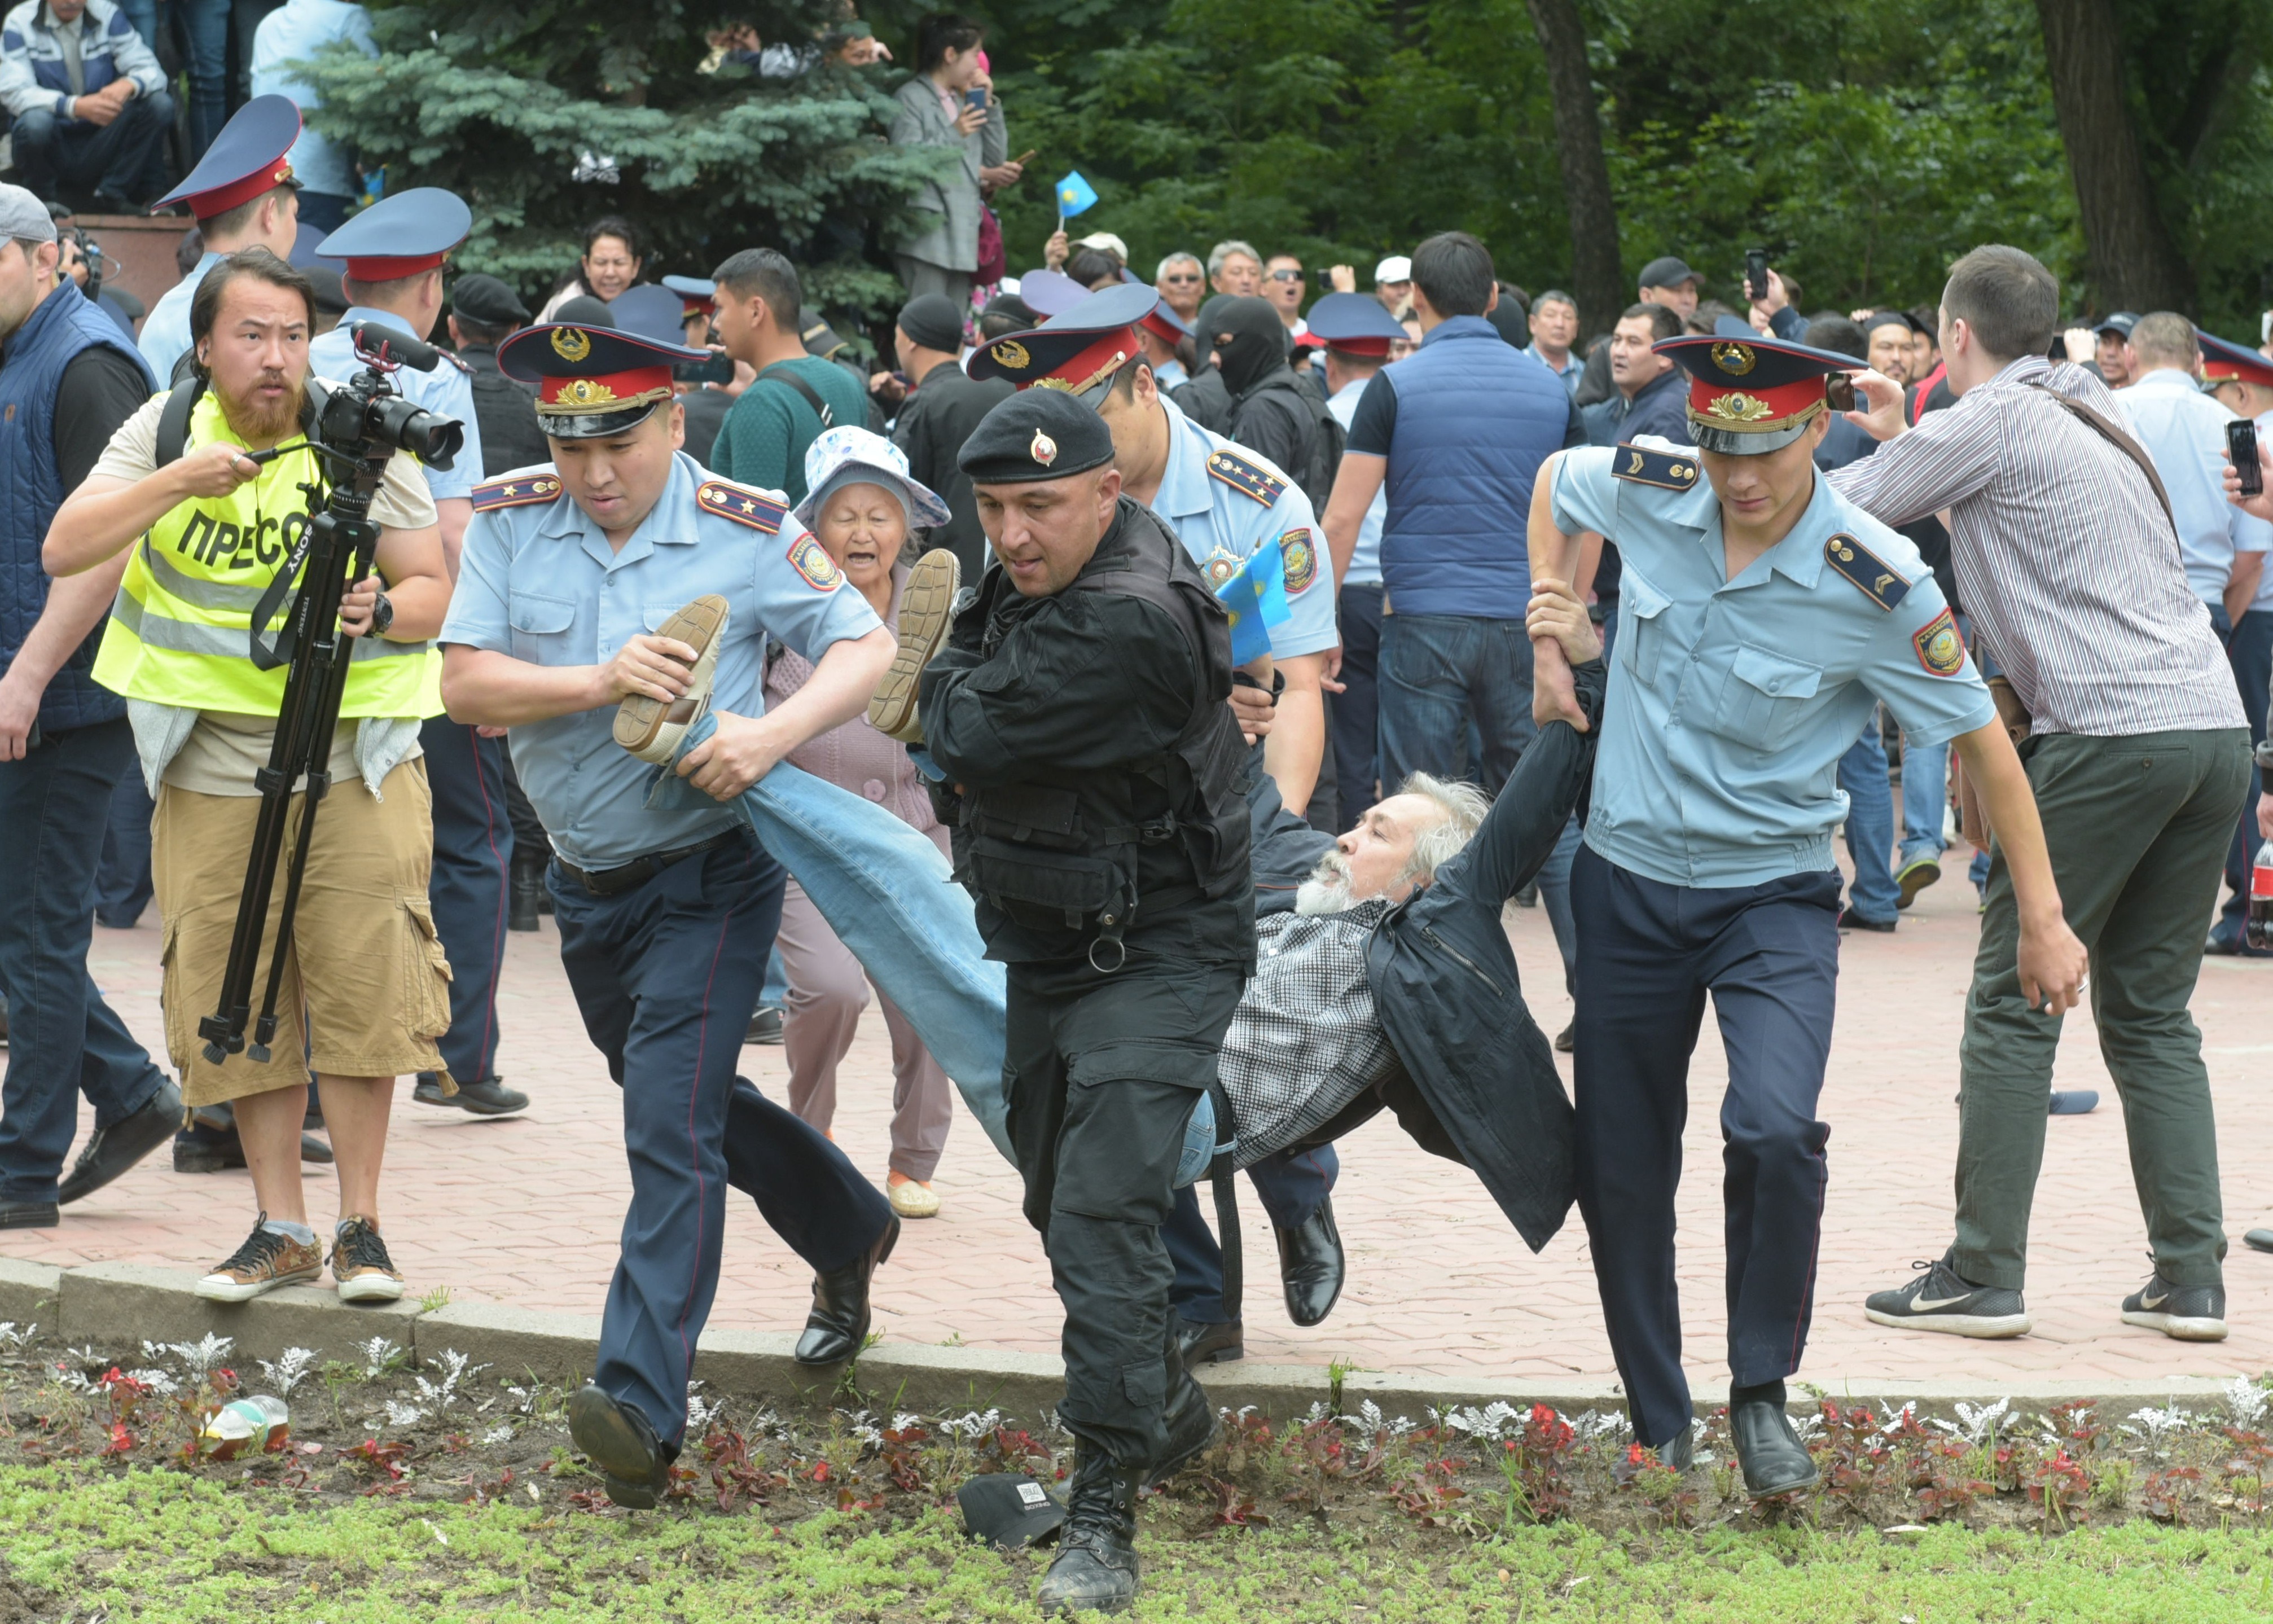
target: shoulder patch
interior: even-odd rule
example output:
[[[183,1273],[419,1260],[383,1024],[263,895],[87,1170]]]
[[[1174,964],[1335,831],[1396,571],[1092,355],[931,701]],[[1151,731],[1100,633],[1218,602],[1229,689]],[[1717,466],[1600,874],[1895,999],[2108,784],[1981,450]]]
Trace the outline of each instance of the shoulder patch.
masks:
[[[1287,483],[1249,459],[1224,448],[1212,452],[1206,461],[1209,475],[1267,507],[1274,505],[1287,488]]]
[[[716,479],[705,482],[698,490],[698,502],[702,510],[769,535],[777,533],[788,505],[757,489]]]
[[[1692,488],[1699,477],[1699,468],[1694,457],[1655,450],[1622,442],[1615,448],[1612,470],[1615,478],[1669,490],[1685,491]]]
[[[799,576],[817,591],[834,591],[842,579],[840,571],[815,538],[808,533],[799,535],[788,551],[788,561]]]
[[[1945,608],[1934,619],[1914,634],[1911,640],[1921,665],[1931,673],[1943,677],[1957,676],[1964,667],[1967,651],[1950,610]]]
[[[471,376],[472,372],[471,367],[454,353],[447,349],[438,349],[436,353],[461,374]]]
[[[1839,532],[1827,541],[1824,550],[1826,562],[1883,610],[1892,610],[1904,597],[1911,582],[1873,554],[1851,535]]]
[[[1286,591],[1289,596],[1299,595],[1314,583],[1318,575],[1317,547],[1308,528],[1298,528],[1287,532],[1280,537]]]
[[[475,486],[471,493],[471,505],[476,513],[552,501],[561,495],[563,487],[558,477],[549,473],[529,472]]]

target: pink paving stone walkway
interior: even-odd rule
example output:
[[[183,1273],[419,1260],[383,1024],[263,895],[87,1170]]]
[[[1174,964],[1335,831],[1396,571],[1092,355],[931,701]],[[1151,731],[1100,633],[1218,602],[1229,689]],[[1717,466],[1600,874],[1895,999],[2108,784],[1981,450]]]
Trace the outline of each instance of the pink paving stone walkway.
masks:
[[[1833,1162],[1812,1343],[1802,1376],[1830,1385],[1849,1380],[2157,1379],[2273,1369],[2273,1260],[2241,1247],[2240,1231],[2273,1217],[2273,962],[2208,959],[2195,1003],[2221,1119],[2232,1337],[2222,1346],[2187,1346],[2119,1324],[2117,1304],[2148,1271],[2122,1124],[2087,1020],[2070,1017],[2058,1081],[2104,1091],[2097,1113],[2052,1121],[2037,1208],[2029,1338],[1999,1343],[1899,1335],[1866,1323],[1858,1305],[1865,1292],[1907,1279],[1911,1259],[1938,1254],[1949,1237],[1956,1039],[1977,928],[1959,850],[1894,936],[1845,939],[1839,1017],[1824,1105]],[[415,1295],[446,1285],[454,1298],[596,1314],[611,1270],[627,1188],[615,1092],[566,992],[549,917],[542,934],[514,936],[504,979],[502,1073],[536,1098],[523,1117],[484,1122],[398,1100],[388,1157],[386,1235]],[[1613,1373],[1577,1214],[1540,1256],[1529,1254],[1468,1172],[1422,1153],[1384,1116],[1346,1141],[1337,1211],[1350,1255],[1350,1280],[1333,1317],[1315,1330],[1291,1328],[1278,1300],[1269,1231],[1247,1186],[1249,1357],[1507,1382]],[[1037,1239],[1019,1217],[1016,1179],[969,1119],[958,1117],[937,1182],[946,1204],[940,1218],[911,1224],[875,1288],[879,1326],[891,1341],[1054,1351],[1060,1315]],[[176,1176],[163,1151],[45,1231],[0,1232],[0,1254],[62,1264],[123,1260],[205,1269],[234,1249],[252,1216],[245,1175]],[[1710,1020],[1696,1059],[1680,1216],[1692,1373],[1723,1381],[1716,1113],[1726,1064]],[[731,1201],[714,1325],[786,1332],[803,1323],[810,1276],[739,1196]],[[836,1135],[880,1183],[886,1171],[889,1065],[881,1020],[870,1017],[850,1058]],[[96,932],[94,972],[139,1036],[159,1042],[154,917],[132,932]],[[1569,1014],[1544,911],[1516,913],[1512,936],[1542,1026],[1557,1031]],[[781,1050],[750,1047],[744,1069],[772,1098],[786,1096]],[[331,1179],[311,1169],[311,1217],[333,1216]]]

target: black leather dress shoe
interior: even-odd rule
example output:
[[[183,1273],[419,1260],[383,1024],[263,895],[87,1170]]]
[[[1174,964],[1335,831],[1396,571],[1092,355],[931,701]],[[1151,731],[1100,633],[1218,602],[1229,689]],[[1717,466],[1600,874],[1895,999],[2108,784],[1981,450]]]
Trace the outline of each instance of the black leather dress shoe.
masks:
[[[59,1224],[59,1209],[56,1202],[19,1201],[0,1200],[0,1230],[24,1228],[54,1228]]]
[[[1693,1463],[1696,1430],[1693,1426],[1684,1426],[1674,1439],[1657,1447],[1655,1452],[1662,1464],[1677,1473],[1686,1472]]]
[[[1818,1481],[1818,1470],[1794,1429],[1783,1404],[1769,1400],[1753,1400],[1731,1405],[1730,1427],[1748,1494],[1756,1501],[1812,1487]]]
[[[64,1206],[83,1198],[112,1181],[173,1136],[180,1127],[184,1104],[177,1087],[169,1080],[140,1110],[110,1126],[96,1127],[57,1193],[57,1203]]]
[[[1345,1256],[1329,1197],[1321,1201],[1313,1216],[1295,1228],[1274,1228],[1279,1255],[1284,1297],[1291,1321],[1299,1327],[1317,1326],[1327,1317],[1338,1299],[1346,1275]]]
[[[1177,1318],[1177,1336],[1182,1359],[1187,1367],[1207,1363],[1233,1362],[1243,1358],[1243,1321],[1236,1320],[1224,1322],[1207,1322],[1185,1320]]]
[[[637,1406],[621,1402],[594,1384],[587,1383],[572,1396],[569,1405],[569,1425],[574,1442],[603,1473],[604,1489],[612,1503],[634,1509],[653,1509],[667,1485],[671,1455],[662,1446],[649,1418]]]
[[[901,1221],[896,1215],[869,1251],[837,1269],[815,1274],[812,1308],[793,1356],[800,1365],[825,1366],[841,1363],[858,1355],[865,1344],[871,1323],[869,1287],[874,1273],[889,1256],[901,1232]]]

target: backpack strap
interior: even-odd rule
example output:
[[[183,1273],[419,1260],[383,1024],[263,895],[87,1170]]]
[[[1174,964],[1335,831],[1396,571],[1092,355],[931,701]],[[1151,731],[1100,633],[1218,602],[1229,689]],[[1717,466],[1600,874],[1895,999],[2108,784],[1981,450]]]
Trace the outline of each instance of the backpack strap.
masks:
[[[775,363],[758,375],[756,382],[775,382],[786,385],[804,400],[814,413],[824,430],[834,425],[833,410],[809,383],[789,369],[793,363],[786,361]]]
[[[206,380],[198,378],[173,388],[161,414],[155,437],[155,467],[163,468],[180,459],[185,448],[191,416],[207,389]]]

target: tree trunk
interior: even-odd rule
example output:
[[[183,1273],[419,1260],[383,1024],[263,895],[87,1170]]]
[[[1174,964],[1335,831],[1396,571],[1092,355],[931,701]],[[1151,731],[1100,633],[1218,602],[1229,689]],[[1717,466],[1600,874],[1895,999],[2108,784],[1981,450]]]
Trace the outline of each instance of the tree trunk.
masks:
[[[1573,249],[1573,293],[1579,305],[1581,335],[1607,331],[1632,298],[1634,289],[1622,272],[1617,216],[1604,153],[1602,125],[1592,79],[1584,26],[1575,0],[1527,0],[1548,67],[1559,159]]]
[[[2195,288],[2191,270],[2179,253],[2159,212],[2127,100],[2119,24],[2112,0],[2037,0],[2056,113],[2077,196],[2090,277],[2098,300],[2107,310],[2193,311]]]

